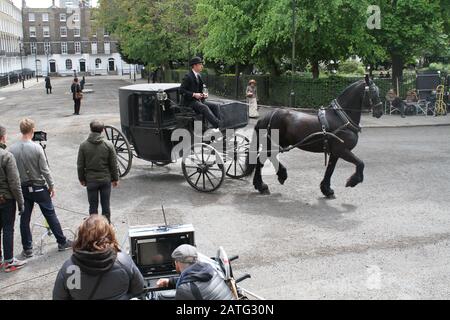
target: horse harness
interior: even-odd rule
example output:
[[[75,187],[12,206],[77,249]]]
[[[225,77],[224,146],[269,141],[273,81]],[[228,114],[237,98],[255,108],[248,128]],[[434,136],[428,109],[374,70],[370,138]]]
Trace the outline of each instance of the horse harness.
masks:
[[[279,147],[279,152],[284,153],[298,147],[303,147],[317,142],[320,140],[307,141],[314,137],[320,136],[324,143],[323,149],[325,157],[325,166],[327,166],[327,157],[329,153],[329,138],[335,139],[340,143],[344,143],[344,141],[336,135],[342,131],[348,129],[358,135],[362,130],[358,124],[355,124],[345,111],[346,110],[354,110],[352,109],[344,109],[339,103],[337,99],[334,99],[328,109],[334,111],[344,124],[342,125],[332,132],[330,132],[330,129],[326,114],[327,109],[323,107],[320,108],[318,114],[318,118],[322,131],[311,134],[299,142],[286,148]],[[272,113],[267,129],[267,137],[272,140],[270,133],[271,133],[271,125],[273,118],[278,111],[278,110]],[[364,100],[371,90],[373,85],[366,85],[364,92]],[[372,99],[369,94],[369,105],[373,110],[374,106]],[[383,103],[379,102],[375,107]],[[355,110],[356,111],[362,112],[359,110]]]
[[[353,122],[335,98],[332,102],[328,110],[333,110],[344,123],[344,124],[332,132],[330,132],[330,127],[326,115],[327,108],[321,107],[318,112],[318,119],[321,126],[321,131],[311,134],[295,144],[285,148],[279,147],[279,152],[282,153],[288,152],[295,148],[302,147],[318,142],[319,140],[308,141],[315,137],[320,137],[323,141],[323,150],[325,158],[325,165],[326,167],[328,162],[327,158],[329,154],[329,139],[335,139],[340,143],[344,143],[344,141],[336,135],[343,130],[348,129],[357,134],[361,132],[361,127]],[[267,129],[267,136],[271,141],[271,125],[274,117],[278,110],[272,113]]]

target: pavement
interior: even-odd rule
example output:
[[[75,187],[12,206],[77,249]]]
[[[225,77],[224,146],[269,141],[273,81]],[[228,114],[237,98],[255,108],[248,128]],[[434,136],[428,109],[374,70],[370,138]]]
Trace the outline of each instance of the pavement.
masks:
[[[270,166],[265,166],[263,179],[271,188],[271,196],[262,196],[254,190],[251,178],[235,180],[227,178],[219,190],[211,194],[202,194],[192,189],[183,178],[179,162],[163,167],[155,167],[140,159],[134,159],[132,169],[112,194],[112,219],[123,249],[127,249],[127,230],[130,225],[163,224],[161,208],[163,202],[169,224],[191,223],[195,226],[197,246],[202,253],[214,256],[219,246],[223,246],[230,255],[238,254],[241,258],[232,264],[235,276],[249,273],[253,276],[241,285],[267,299],[450,299],[449,261],[450,257],[450,216],[448,212],[448,195],[450,191],[450,146],[448,142],[448,128],[439,123],[447,117],[410,117],[384,116],[380,119],[363,118],[363,122],[385,125],[364,129],[354,153],[366,164],[364,183],[352,189],[344,188],[346,180],[354,171],[354,165],[339,160],[332,182],[336,199],[324,199],[318,187],[324,173],[323,155],[294,150],[279,157],[288,170],[288,180],[281,186]],[[24,117],[34,118],[39,130],[48,131],[47,153],[56,185],[55,205],[62,226],[75,231],[87,213],[86,191],[77,182],[76,161],[78,146],[89,134],[89,123],[94,117],[116,126],[120,125],[117,88],[128,83],[123,77],[88,77],[94,91],[83,99],[80,116],[73,116],[73,101],[67,92],[71,82],[70,78],[53,79],[53,95],[46,95],[43,83],[25,90],[7,91],[0,90],[0,122],[8,128],[10,144],[19,139],[17,122]],[[60,267],[70,256],[70,251],[59,253],[54,238],[44,240],[43,255],[36,254],[21,271],[9,274],[0,272],[0,299],[51,299],[54,280]],[[36,226],[33,232],[36,250],[44,230]],[[15,254],[21,253],[18,221],[15,236]],[[32,217],[32,224],[42,223],[42,216],[37,208]],[[250,136],[255,122],[252,118],[250,125],[239,132]],[[402,127],[409,119],[417,118],[416,127]],[[427,121],[434,121],[431,127]]]

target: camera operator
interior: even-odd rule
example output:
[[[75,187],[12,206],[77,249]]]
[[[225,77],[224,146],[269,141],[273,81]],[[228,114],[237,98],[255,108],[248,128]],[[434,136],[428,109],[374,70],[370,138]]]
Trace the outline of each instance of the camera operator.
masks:
[[[32,141],[35,129],[35,124],[33,120],[29,119],[23,119],[20,123],[20,130],[22,134],[22,140],[11,146],[10,151],[15,157],[20,175],[23,196],[25,201],[24,210],[20,220],[20,227],[23,249],[23,256],[29,258],[33,256],[32,237],[30,226],[31,215],[33,210],[34,204],[38,204],[52,232],[55,236],[58,244],[58,250],[63,251],[71,248],[73,241],[67,240],[64,235],[53,205],[52,199],[55,195],[54,182],[50,172],[43,148],[38,144]]]
[[[1,246],[0,247],[0,270],[3,266],[4,272],[10,272],[15,271],[23,267],[26,263],[26,262],[15,259],[13,254],[14,244],[14,225],[16,213],[16,202],[18,203],[19,211],[22,212],[24,207],[24,201],[20,185],[20,179],[19,174],[14,157],[10,152],[6,151],[6,129],[2,126],[0,126],[0,238],[3,231],[3,238],[4,260],[2,259]]]
[[[163,279],[158,280],[157,286],[161,288],[167,287],[172,289],[176,287],[176,300],[234,300],[231,290],[227,285],[224,280],[214,268],[209,264],[198,261],[198,256],[197,249],[193,246],[184,244],[174,250],[172,257],[175,261],[176,271],[181,274],[179,278]]]

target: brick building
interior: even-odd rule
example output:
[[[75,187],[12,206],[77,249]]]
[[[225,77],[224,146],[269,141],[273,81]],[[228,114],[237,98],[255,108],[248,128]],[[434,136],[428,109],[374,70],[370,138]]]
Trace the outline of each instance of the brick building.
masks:
[[[24,50],[26,57],[26,64],[30,69],[37,70],[38,75],[46,75],[49,71],[50,75],[71,75],[75,72],[79,75],[100,75],[129,73],[130,66],[123,62],[117,50],[117,43],[101,28],[95,27],[95,23],[92,19],[92,8],[83,4],[86,2],[80,2],[80,6],[69,6],[62,8],[55,5],[53,0],[53,5],[49,8],[33,8],[23,7],[23,17]]]

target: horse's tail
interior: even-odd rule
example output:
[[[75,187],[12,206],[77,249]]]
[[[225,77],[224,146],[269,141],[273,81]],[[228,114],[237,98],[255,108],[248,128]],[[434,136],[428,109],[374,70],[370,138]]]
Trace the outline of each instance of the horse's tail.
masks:
[[[272,118],[273,113],[277,111],[276,110],[266,114],[266,115],[258,120],[253,132],[253,136],[250,145],[249,153],[247,155],[246,161],[247,167],[246,174],[249,175],[253,173],[256,167],[256,161],[249,161],[252,160],[256,160],[259,147],[260,143],[259,141],[260,137],[259,134],[259,130],[263,129],[267,129]],[[254,154],[255,156],[250,157]]]

